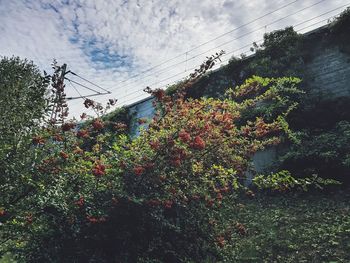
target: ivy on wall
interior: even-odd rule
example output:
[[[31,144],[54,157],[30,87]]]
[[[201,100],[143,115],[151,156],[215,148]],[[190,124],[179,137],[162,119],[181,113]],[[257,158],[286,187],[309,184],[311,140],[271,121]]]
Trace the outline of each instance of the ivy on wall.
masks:
[[[350,35],[348,31],[350,27],[350,8],[348,8],[329,23],[327,27],[322,28],[309,35],[305,35],[299,34],[291,27],[265,34],[263,43],[260,45],[253,43],[251,50],[256,52],[253,56],[247,57],[232,57],[227,65],[221,67],[219,70],[208,73],[193,86],[189,92],[190,97],[198,98],[203,96],[208,97],[222,97],[226,89],[234,87],[242,84],[244,80],[254,75],[265,77],[271,77],[292,76],[304,79],[304,87],[307,87],[307,76],[305,76],[305,64],[311,59],[310,55],[315,47],[320,43],[326,46],[338,46],[340,51],[350,54]],[[169,86],[167,89],[168,94],[172,94],[180,86],[182,82]]]
[[[317,45],[327,48],[338,47],[345,55],[350,54],[350,35],[347,31],[350,27],[350,7],[338,17],[329,23],[326,27],[316,30],[312,34],[304,35],[299,34],[291,27],[265,34],[264,41],[261,45],[253,44],[252,49],[256,55],[248,57],[232,57],[228,64],[216,71],[210,72],[197,81],[188,91],[188,96],[194,98],[207,97],[222,98],[228,89],[241,85],[244,80],[254,75],[265,77],[272,77],[291,76],[303,79],[302,86],[306,93],[309,89],[307,73],[305,73],[306,65],[312,57],[312,52]],[[325,96],[311,96],[307,94],[298,99],[300,103],[299,107],[288,119],[291,128],[299,132],[299,144],[292,144],[286,145],[290,150],[289,154],[283,155],[278,165],[286,167],[301,176],[307,176],[311,173],[317,173],[326,177],[344,178],[348,170],[348,161],[336,161],[349,159],[340,146],[338,152],[327,159],[327,167],[333,167],[333,173],[320,164],[325,162],[324,157],[331,153],[333,145],[339,145],[332,141],[339,135],[342,142],[348,142],[348,132],[344,132],[345,123],[350,122],[350,113],[347,108],[350,103],[350,98],[345,97],[336,99]],[[167,88],[166,93],[170,95],[176,92],[177,88],[182,86],[185,80]],[[304,160],[308,160],[306,167]]]

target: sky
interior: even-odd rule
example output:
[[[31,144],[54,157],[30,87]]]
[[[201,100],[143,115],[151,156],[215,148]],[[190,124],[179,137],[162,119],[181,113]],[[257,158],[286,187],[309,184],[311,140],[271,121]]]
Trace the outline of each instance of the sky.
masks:
[[[333,17],[350,5],[350,0],[195,0],[15,0],[0,0],[0,56],[18,56],[31,60],[41,69],[50,73],[53,59],[57,60],[58,64],[66,63],[69,70],[111,92],[109,95],[93,97],[103,104],[110,98],[118,99],[118,106],[130,104],[148,96],[142,90],[147,86],[154,88],[164,88],[189,74],[209,56],[223,49],[227,53],[222,58],[224,65],[233,55],[238,56],[243,53],[249,55],[249,48],[254,41],[259,43],[264,33],[294,25],[296,30],[301,33],[309,31],[325,24],[329,18]],[[75,88],[83,95],[88,95],[92,92],[76,84],[71,85],[66,81],[67,96],[79,96]],[[79,115],[82,110],[82,99],[69,101],[72,115]],[[101,89],[73,75],[66,75],[70,79],[103,92]]]

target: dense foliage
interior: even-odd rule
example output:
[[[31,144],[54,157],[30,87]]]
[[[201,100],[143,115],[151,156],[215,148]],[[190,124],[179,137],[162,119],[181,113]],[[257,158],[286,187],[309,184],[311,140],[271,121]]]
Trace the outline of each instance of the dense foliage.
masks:
[[[248,172],[253,172],[250,163],[251,156],[258,151],[292,137],[285,118],[297,103],[288,95],[301,93],[297,87],[301,80],[293,78],[283,78],[271,79],[254,77],[235,89],[228,92],[226,99],[185,99],[187,88],[217,60],[218,54],[190,77],[189,81],[172,97],[168,96],[161,90],[145,90],[155,96],[158,113],[149,123],[149,128],[132,142],[124,133],[126,127],[125,123],[96,118],[79,127],[76,123],[65,120],[67,113],[60,77],[60,67],[54,66],[54,74],[51,78],[54,93],[53,102],[57,113],[42,130],[33,136],[27,151],[30,165],[17,167],[17,160],[11,160],[16,168],[18,179],[15,186],[10,180],[3,185],[6,194],[1,197],[1,222],[2,252],[9,251],[19,259],[28,262],[201,262],[205,260],[215,261],[223,259],[221,251],[231,238],[230,225],[224,224],[218,228],[213,225],[223,206],[235,203],[236,196],[241,192],[254,197],[254,192],[243,187]],[[265,176],[258,176],[257,186],[268,189],[273,184],[273,191],[285,191],[295,186],[308,186],[310,181],[293,181],[284,173]],[[84,106],[103,112],[101,105],[87,99]],[[270,114],[259,114],[261,105],[270,105]],[[245,234],[244,226],[236,225],[237,230]],[[318,181],[321,185],[329,181]],[[110,100],[108,107],[115,102]],[[254,117],[251,112],[258,113]]]
[[[350,221],[349,192],[315,192],[303,194],[263,195],[258,195],[253,199],[245,197],[233,205],[224,207],[217,222],[218,227],[224,222],[232,222],[232,238],[222,252],[225,258],[224,262],[284,262],[288,263],[301,262],[350,262],[349,250],[350,246]],[[241,232],[235,227],[244,225],[245,232]]]
[[[4,218],[3,206],[10,203],[15,203],[29,190],[30,186],[22,184],[23,179],[30,175],[35,156],[31,155],[31,145],[32,137],[38,130],[45,116],[45,112],[49,107],[46,96],[48,84],[48,79],[41,75],[37,67],[27,60],[22,60],[18,57],[6,58],[1,58],[0,65],[0,194],[0,213]]]
[[[0,143],[17,144],[21,139],[21,137],[27,134],[38,125],[47,107],[45,96],[48,84],[48,79],[43,77],[37,67],[27,60],[22,60],[17,57],[9,58],[5,57],[0,60],[0,113]]]
[[[339,121],[333,129],[314,132],[306,131],[300,135],[300,142],[291,146],[288,150],[288,152],[282,156],[280,161],[282,166],[289,170],[293,171],[293,173],[302,177],[306,175],[315,174],[327,178],[334,178],[343,182],[349,183],[350,161],[349,149],[350,145],[350,125],[348,121]]]
[[[221,98],[228,88],[242,84],[245,80],[253,75],[268,77],[285,76],[295,76],[304,79],[300,86],[306,95],[284,93],[282,97],[286,99],[291,99],[299,102],[298,109],[287,117],[287,121],[292,129],[296,132],[294,137],[293,144],[289,142],[278,149],[278,153],[281,158],[275,165],[275,169],[286,169],[291,170],[294,176],[304,177],[314,173],[325,178],[333,178],[349,184],[349,168],[347,163],[348,147],[348,133],[344,125],[350,121],[349,98],[336,96],[332,94],[321,93],[318,86],[312,88],[310,84],[315,77],[308,73],[306,66],[318,53],[320,49],[339,49],[345,57],[349,55],[350,38],[348,33],[350,14],[349,8],[348,8],[338,16],[330,21],[328,25],[308,35],[297,34],[291,27],[265,34],[263,43],[260,45],[254,44],[252,48],[255,52],[254,56],[246,58],[232,57],[229,63],[219,70],[206,75],[189,90],[190,97],[197,98],[203,96]],[[255,109],[247,114],[244,118],[254,118],[254,116],[262,116],[266,119],[276,105],[272,103]],[[177,89],[176,85],[170,87],[168,92],[172,93]],[[334,83],[329,83],[330,91]]]

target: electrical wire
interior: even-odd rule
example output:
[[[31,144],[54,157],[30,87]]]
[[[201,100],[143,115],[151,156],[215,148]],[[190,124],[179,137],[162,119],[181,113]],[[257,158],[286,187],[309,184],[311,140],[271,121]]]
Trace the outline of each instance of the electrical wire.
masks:
[[[132,76],[131,77],[116,84],[117,85],[125,82],[135,77],[139,76],[152,70],[158,67],[176,59],[184,55],[187,53],[197,49],[222,37],[242,28],[251,24],[261,19],[281,10],[299,1],[300,0],[295,0],[291,2],[280,7],[261,16],[250,21],[235,28],[216,37],[212,39],[198,45],[185,52],[180,54],[152,67]]]
[[[303,28],[298,30],[297,32],[303,31],[304,30],[315,25],[326,21],[337,16],[338,14],[337,15],[330,17],[321,21],[319,21],[311,25],[304,27]],[[145,93],[140,94],[140,95],[127,100],[123,101],[125,107],[125,103],[136,99],[146,95]],[[173,76],[158,82],[151,84],[153,85],[158,84],[169,79],[174,77],[180,74],[179,72],[179,74],[173,75]],[[217,66],[229,61],[230,59],[231,58],[224,60],[218,64],[217,65]],[[141,89],[134,92],[133,93],[134,94],[138,92],[144,91]],[[197,68],[198,67],[194,67],[190,69],[188,70],[191,71]],[[175,81],[172,83],[175,84],[180,81],[179,79]],[[300,25],[304,23],[302,23],[297,24]],[[161,88],[159,87],[158,87],[154,89]],[[117,105],[115,106],[119,106],[121,105]],[[308,23],[310,20],[309,18]],[[130,96],[131,94],[131,93],[129,94]],[[180,72],[182,73],[184,72]]]
[[[174,64],[166,67],[167,68],[162,69],[144,77],[152,76],[155,74],[163,73],[167,71],[162,71],[166,69],[172,68],[181,64],[186,63],[189,61],[201,56],[209,52],[217,49],[231,43],[236,40],[240,39],[244,37],[259,31],[267,26],[270,26],[287,18],[295,15],[306,10],[319,4],[325,1],[326,0],[321,0],[309,6],[308,6],[301,9],[282,18],[280,18],[262,26],[251,31],[243,34],[222,44],[216,46],[193,56],[191,57]],[[127,85],[110,89],[112,91],[125,88],[129,86],[129,84],[127,84]],[[344,7],[345,5],[343,6],[336,9],[338,9]],[[134,77],[130,77],[129,80],[133,78]],[[333,9],[332,11],[328,11],[330,12],[334,11]],[[233,32],[232,30],[229,32]],[[166,63],[162,63],[160,64],[164,64]],[[135,83],[135,80],[134,82],[131,83]]]
[[[99,95],[111,94],[109,92],[103,93],[100,92],[89,87],[85,85],[70,79],[66,77],[65,78],[65,79],[78,85],[85,88],[98,94]]]
[[[96,84],[81,76],[76,73],[75,73],[71,71],[70,72],[70,73],[87,82],[103,90],[109,94],[110,94],[112,93],[108,90],[104,88],[99,85]]]
[[[153,83],[147,86],[153,86],[168,80],[183,74],[186,72],[181,72],[161,80]],[[331,17],[317,22],[296,31],[298,32],[302,31],[317,24],[321,23],[330,19],[338,15],[339,14],[336,15]],[[135,94],[141,91],[143,91],[143,89],[140,89],[135,91],[121,97],[119,97],[119,100],[130,96],[131,95]],[[243,49],[244,48],[248,46],[251,46],[251,44],[250,44],[241,48],[228,53],[223,56],[224,57],[230,54]],[[307,20],[305,22],[309,22],[323,15],[325,14],[323,14]],[[196,66],[190,69],[187,70],[190,71],[191,71],[197,68],[198,66],[197,64]],[[223,63],[228,61],[229,59],[225,60],[223,60],[223,61],[219,63],[219,65],[223,64]],[[294,27],[304,24],[304,22],[301,23],[299,23]],[[131,99],[131,100],[136,98],[141,97],[139,96],[137,97]],[[259,40],[258,42],[262,41],[263,40]],[[126,100],[129,101],[131,101],[130,100]]]
[[[80,98],[84,100],[84,102],[87,98],[87,97],[82,95],[77,88],[73,85],[72,81],[68,79],[68,80],[70,84],[77,92],[80,96]],[[93,108],[92,108],[96,115],[97,114],[98,116],[98,112]]]
[[[326,14],[333,12],[348,5],[349,5],[349,3],[347,4],[342,6],[335,9],[333,9],[322,14],[309,19],[295,25],[295,27],[300,25],[311,21]],[[188,71],[190,71],[198,67],[193,67],[195,68],[188,69],[184,72],[179,73],[167,78],[157,82],[153,83],[149,86],[153,85],[158,84],[165,81],[180,75]],[[291,16],[303,11],[308,8],[317,4],[324,1],[325,0],[322,0],[310,6],[304,8],[288,16]],[[119,99],[128,97],[138,92],[144,90],[142,89],[135,91],[119,98]],[[327,20],[331,19],[329,18],[326,19],[318,22],[297,31],[301,31],[316,24],[321,23],[326,20]],[[251,46],[251,44],[250,44],[230,52],[226,54],[225,55],[225,56],[232,53],[236,52],[239,50],[243,49],[244,47]],[[95,84],[80,76],[77,76],[84,80],[98,87],[104,89],[96,84]],[[130,101],[145,95],[146,94],[142,94],[142,95],[134,97],[131,99],[124,101],[123,103]],[[281,18],[268,24],[269,25],[276,22],[281,20],[285,18]],[[86,88],[88,88],[80,83],[74,82],[78,85],[80,85]],[[221,62],[220,65],[224,62],[229,61],[227,60]],[[170,65],[172,66],[166,67],[168,68],[170,67],[174,67],[174,65]],[[191,58],[188,59],[184,61],[192,60],[191,59]],[[220,46],[225,44],[229,42],[224,43],[220,45]],[[265,27],[265,26],[258,28],[260,29]],[[123,87],[120,88],[125,88],[127,85]],[[111,92],[105,89],[107,92]],[[98,91],[93,90],[93,91],[98,92]],[[180,63],[176,63],[178,64],[174,64],[177,65]],[[178,81],[180,80],[176,80],[176,82]],[[141,75],[141,72],[140,74],[137,75]]]

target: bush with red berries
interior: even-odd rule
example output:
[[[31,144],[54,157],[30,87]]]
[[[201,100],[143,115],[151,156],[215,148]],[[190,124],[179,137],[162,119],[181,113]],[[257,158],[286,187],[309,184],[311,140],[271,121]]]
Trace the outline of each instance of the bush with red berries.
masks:
[[[64,120],[66,110],[62,109],[61,124],[52,121],[30,141],[31,154],[35,157],[22,179],[25,191],[18,193],[12,185],[15,196],[12,202],[0,205],[1,235],[4,239],[3,250],[29,262],[197,262],[220,260],[220,250],[225,247],[232,234],[247,235],[247,230],[243,223],[227,224],[218,224],[217,217],[223,204],[234,204],[236,196],[241,193],[255,195],[243,186],[248,172],[253,172],[250,159],[256,152],[278,144],[283,140],[292,138],[285,117],[296,105],[295,101],[282,98],[286,94],[299,94],[297,87],[300,80],[292,78],[269,79],[254,77],[241,86],[228,92],[226,99],[186,99],[186,89],[208,68],[204,67],[194,73],[179,91],[170,97],[160,90],[146,90],[154,95],[157,114],[138,138],[132,140],[124,133],[125,123],[114,124],[116,131],[103,132],[106,125],[99,116],[79,129],[79,125]],[[267,117],[256,110],[262,105],[278,105],[269,109],[274,113]],[[273,182],[265,181],[278,189],[279,179],[276,175]],[[85,107],[102,107],[89,100]],[[259,177],[259,187],[264,187],[264,177]],[[285,179],[281,185],[284,189],[290,187]],[[258,113],[253,117],[249,114],[253,111]],[[240,98],[250,92],[247,98]]]

